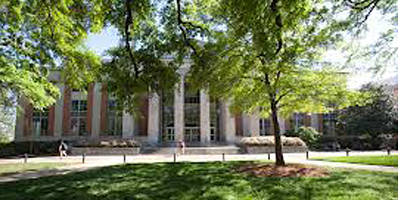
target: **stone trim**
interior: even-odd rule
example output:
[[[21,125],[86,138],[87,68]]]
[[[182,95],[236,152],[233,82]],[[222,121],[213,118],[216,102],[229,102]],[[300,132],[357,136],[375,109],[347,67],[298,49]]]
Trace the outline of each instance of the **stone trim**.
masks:
[[[201,143],[206,144],[210,143],[210,102],[208,92],[208,91],[203,89],[201,90],[200,91],[200,131]]]
[[[71,154],[74,155],[81,155],[84,153],[87,155],[121,155],[121,162],[122,160],[122,155],[135,155],[139,154],[140,150],[140,147],[126,147],[128,148],[122,147],[117,147],[113,148],[107,147],[72,147],[71,150]]]
[[[184,82],[183,75],[181,75],[180,80],[176,85],[174,92],[174,127],[175,137],[175,141],[183,140],[184,138]]]
[[[93,101],[92,116],[91,123],[92,121],[92,126],[91,137],[94,138],[98,138],[100,135],[101,114],[101,104],[102,92],[101,94],[102,84],[100,83],[95,83],[93,89]]]
[[[146,124],[147,126],[141,128],[145,128],[149,131],[143,131],[147,133],[148,141],[150,144],[154,144],[158,143],[159,137],[159,128],[160,112],[159,114],[160,108],[160,99],[158,94],[156,93],[150,93],[148,97],[147,106],[144,107],[148,109],[146,115],[145,120],[142,121],[141,124],[142,125]]]

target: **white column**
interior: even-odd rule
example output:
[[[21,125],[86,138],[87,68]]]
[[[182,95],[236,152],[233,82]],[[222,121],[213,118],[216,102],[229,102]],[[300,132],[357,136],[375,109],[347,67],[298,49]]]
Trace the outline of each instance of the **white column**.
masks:
[[[221,104],[221,108],[222,126],[222,132],[225,136],[225,140],[228,144],[232,144],[235,143],[235,137],[236,139],[235,132],[235,120],[234,116],[230,113],[229,108],[229,104],[230,106],[229,100],[225,101],[224,100]]]
[[[283,135],[284,134],[286,130],[285,129],[285,119],[282,117],[278,116],[278,120],[280,129],[280,134]],[[272,126],[274,125],[272,124],[271,124]]]
[[[148,136],[147,136],[149,144],[154,144],[158,143],[159,133],[159,120],[160,118],[159,113],[160,103],[160,99],[157,93],[152,93],[150,94],[149,95],[148,114]]]
[[[256,111],[250,115],[250,130],[251,136],[258,136],[260,135],[260,131],[259,120],[260,120],[259,113],[260,112]]]
[[[60,84],[59,83],[60,93],[60,97],[61,98],[57,99],[55,106],[55,110],[54,129],[54,137],[57,138],[61,137],[63,129],[63,114],[64,92],[65,86]]]
[[[259,126],[259,116],[258,112],[255,112],[251,114],[244,114],[243,117],[243,121],[244,135],[246,136],[250,136],[254,137],[255,136],[259,136],[260,129]]]
[[[122,138],[126,139],[131,138],[133,138],[134,130],[134,120],[133,116],[129,113],[124,111],[123,113],[122,122]]]
[[[208,144],[210,141],[210,111],[209,96],[207,90],[202,89],[200,92],[200,125],[201,143],[204,144]]]
[[[316,130],[318,131],[319,127],[319,123],[318,114],[312,114],[311,117],[311,127],[312,127]]]
[[[176,141],[185,139],[184,138],[184,83],[183,76],[180,77],[180,82],[178,83],[174,92],[174,125],[175,139]]]
[[[92,120],[92,132],[91,134],[93,138],[99,138],[100,132],[101,114],[101,107],[102,89],[102,84],[100,83],[95,83],[93,90],[93,97]]]

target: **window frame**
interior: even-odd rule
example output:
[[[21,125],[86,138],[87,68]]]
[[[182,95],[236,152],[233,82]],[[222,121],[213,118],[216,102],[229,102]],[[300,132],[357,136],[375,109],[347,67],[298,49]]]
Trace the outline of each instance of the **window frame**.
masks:
[[[32,115],[32,127],[31,132],[32,130],[32,135],[37,136],[47,136],[49,132],[48,131],[49,123],[49,119],[48,114],[49,116],[49,111],[46,107],[44,110],[33,110]],[[37,129],[35,129],[37,123],[35,123],[35,119],[39,121],[39,132],[37,132]],[[46,126],[43,125],[46,124]]]
[[[87,100],[80,99],[76,99],[71,101],[70,120],[70,130],[74,135],[83,136],[88,136],[89,134],[87,128],[87,120],[88,104]],[[76,127],[78,127],[77,130],[74,130],[74,119],[76,122]],[[74,105],[75,102],[77,102],[77,106]],[[82,125],[83,122],[83,127]]]

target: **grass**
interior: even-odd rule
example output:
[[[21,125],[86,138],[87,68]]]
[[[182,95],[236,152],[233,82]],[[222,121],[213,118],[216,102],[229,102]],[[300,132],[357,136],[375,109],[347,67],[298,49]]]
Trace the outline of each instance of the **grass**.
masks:
[[[183,163],[131,164],[100,168],[82,172],[78,172],[60,176],[44,177],[34,180],[23,180],[15,182],[0,184],[0,198],[9,200],[18,199],[24,200],[35,199],[47,200],[54,199],[103,199],[144,199],[200,199],[240,199],[246,200],[277,199],[300,200],[307,199],[362,200],[385,199],[397,199],[397,173],[392,173],[361,171],[331,170],[331,176],[320,178],[260,178],[235,172],[234,168],[244,162],[215,162],[211,163]]]
[[[352,156],[334,157],[314,158],[311,159],[315,160],[319,160],[335,162],[340,162],[355,163],[371,165],[375,165],[392,166],[398,166],[398,155],[394,155],[386,156],[388,155],[384,155],[380,156]]]
[[[4,175],[17,173],[29,171],[35,171],[47,169],[54,169],[54,168],[66,165],[66,163],[13,163],[11,164],[0,164],[0,176],[4,176]]]

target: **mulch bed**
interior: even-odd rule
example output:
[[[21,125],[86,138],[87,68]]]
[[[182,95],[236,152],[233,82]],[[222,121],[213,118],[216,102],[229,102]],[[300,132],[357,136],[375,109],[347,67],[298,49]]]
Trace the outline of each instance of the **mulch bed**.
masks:
[[[313,166],[309,166],[300,164],[287,164],[284,166],[275,166],[275,164],[247,164],[239,167],[237,170],[239,172],[248,174],[253,175],[259,177],[325,177],[330,175],[327,169]]]

